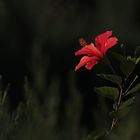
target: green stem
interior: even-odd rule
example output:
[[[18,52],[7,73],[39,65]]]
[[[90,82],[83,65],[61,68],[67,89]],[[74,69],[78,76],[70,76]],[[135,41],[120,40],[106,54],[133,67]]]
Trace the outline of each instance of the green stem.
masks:
[[[138,75],[136,75],[132,82],[131,82],[129,86],[126,90],[124,94],[125,94],[126,97],[127,93],[131,87],[138,77]]]
[[[114,118],[113,118],[110,129],[110,133],[112,131],[118,120]]]
[[[116,102],[116,107],[115,111],[118,111],[119,107],[121,103],[122,97],[124,94],[126,97],[127,93],[131,87],[138,77],[137,74],[127,89],[123,94],[123,90],[121,85],[120,87],[120,91],[117,103]],[[117,118],[113,118],[110,129],[110,133],[112,131],[118,120]]]
[[[120,106],[123,93],[122,87],[120,87],[120,91],[118,101],[117,100],[115,111],[118,111],[119,107]],[[110,129],[110,133],[112,131],[118,120],[117,118],[113,118]]]
[[[122,87],[120,87],[119,99],[118,100],[117,105],[119,108],[120,105],[123,93]],[[117,107],[117,109],[118,109],[118,108]]]

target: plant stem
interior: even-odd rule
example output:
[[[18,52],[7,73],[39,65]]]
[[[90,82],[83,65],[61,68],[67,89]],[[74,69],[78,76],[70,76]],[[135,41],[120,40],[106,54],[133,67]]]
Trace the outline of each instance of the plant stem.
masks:
[[[113,118],[110,129],[110,133],[112,131],[117,122],[117,119]]]
[[[117,110],[120,105],[123,93],[122,91],[122,87],[120,87],[119,100],[118,98],[117,106]]]
[[[132,82],[131,82],[129,86],[123,94],[122,84],[120,87],[120,91],[118,99],[116,106],[115,111],[118,111],[119,107],[121,103],[122,97],[124,94],[126,97],[127,93],[131,87],[138,77],[138,75],[136,75]],[[110,129],[110,133],[112,131],[118,120],[117,118],[113,118]]]
[[[131,82],[129,86],[126,90],[124,94],[127,95],[127,93],[131,87],[138,77],[138,75],[136,75],[132,82]]]
[[[122,87],[120,87],[120,91],[118,100],[116,106],[115,111],[118,111],[119,107],[120,106],[123,93],[122,90],[123,92]],[[112,131],[118,120],[117,118],[113,118],[110,129],[110,133]]]
[[[119,88],[120,86],[120,91],[118,100],[116,106],[115,111],[117,111],[120,105],[122,96],[122,87],[120,84]],[[113,73],[114,74],[116,74],[116,72],[113,67],[111,63],[107,57],[106,56],[104,57],[109,67]],[[117,118],[113,118],[110,129],[109,133],[110,132],[111,132],[116,124],[118,120]]]

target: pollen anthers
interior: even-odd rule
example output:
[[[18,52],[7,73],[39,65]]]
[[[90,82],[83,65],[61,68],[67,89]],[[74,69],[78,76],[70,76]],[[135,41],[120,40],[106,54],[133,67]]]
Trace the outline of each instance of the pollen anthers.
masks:
[[[84,47],[87,45],[88,45],[86,41],[82,38],[80,38],[79,41],[80,45]]]

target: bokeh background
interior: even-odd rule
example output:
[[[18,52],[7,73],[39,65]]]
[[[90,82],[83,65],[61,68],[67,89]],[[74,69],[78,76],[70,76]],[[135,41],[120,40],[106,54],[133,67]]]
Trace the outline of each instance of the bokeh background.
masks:
[[[94,41],[94,38],[101,33],[109,30],[113,30],[113,34],[119,38],[119,42],[116,49],[122,44],[126,45],[127,53],[133,55],[133,50],[140,45],[140,2],[137,0],[88,0],[85,1],[81,0],[12,0],[0,0],[0,73],[2,77],[1,80],[1,91],[5,90],[8,84],[10,85],[8,89],[4,108],[2,104],[0,127],[0,133],[1,139],[18,139],[22,140],[35,139],[40,140],[53,139],[72,139],[76,140],[85,138],[89,132],[99,127],[104,127],[107,118],[108,108],[106,104],[110,104],[110,101],[105,101],[96,94],[93,90],[95,86],[100,85],[102,81],[96,77],[96,73],[101,73],[108,72],[108,69],[102,64],[97,65],[91,72],[84,69],[84,68],[74,73],[74,69],[80,58],[74,56],[74,52],[80,48],[79,42],[79,38],[83,37],[89,42]],[[126,125],[130,132],[124,136],[122,130],[119,134],[123,135],[121,139],[128,139],[132,138],[131,135],[135,135],[137,126],[139,120],[130,117],[129,122],[129,127]],[[137,95],[134,112],[139,112],[139,96]],[[139,75],[139,67],[138,65],[136,72]],[[0,94],[4,95],[4,91]],[[140,137],[138,135],[135,139]],[[138,115],[134,117],[138,118]]]

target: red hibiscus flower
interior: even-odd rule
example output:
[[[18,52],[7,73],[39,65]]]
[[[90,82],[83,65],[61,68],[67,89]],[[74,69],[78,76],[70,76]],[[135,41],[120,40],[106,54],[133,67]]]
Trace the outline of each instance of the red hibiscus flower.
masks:
[[[95,38],[95,46],[93,43],[87,44],[85,40],[84,39],[80,39],[80,44],[84,47],[76,52],[75,53],[76,57],[78,55],[86,55],[82,57],[79,63],[75,68],[75,71],[82,67],[83,66],[87,67],[86,68],[86,69],[91,70],[100,60],[101,59],[103,58],[107,51],[109,49],[115,45],[117,44],[118,39],[115,37],[109,37],[112,35],[112,31],[105,31],[107,32],[103,33]]]

